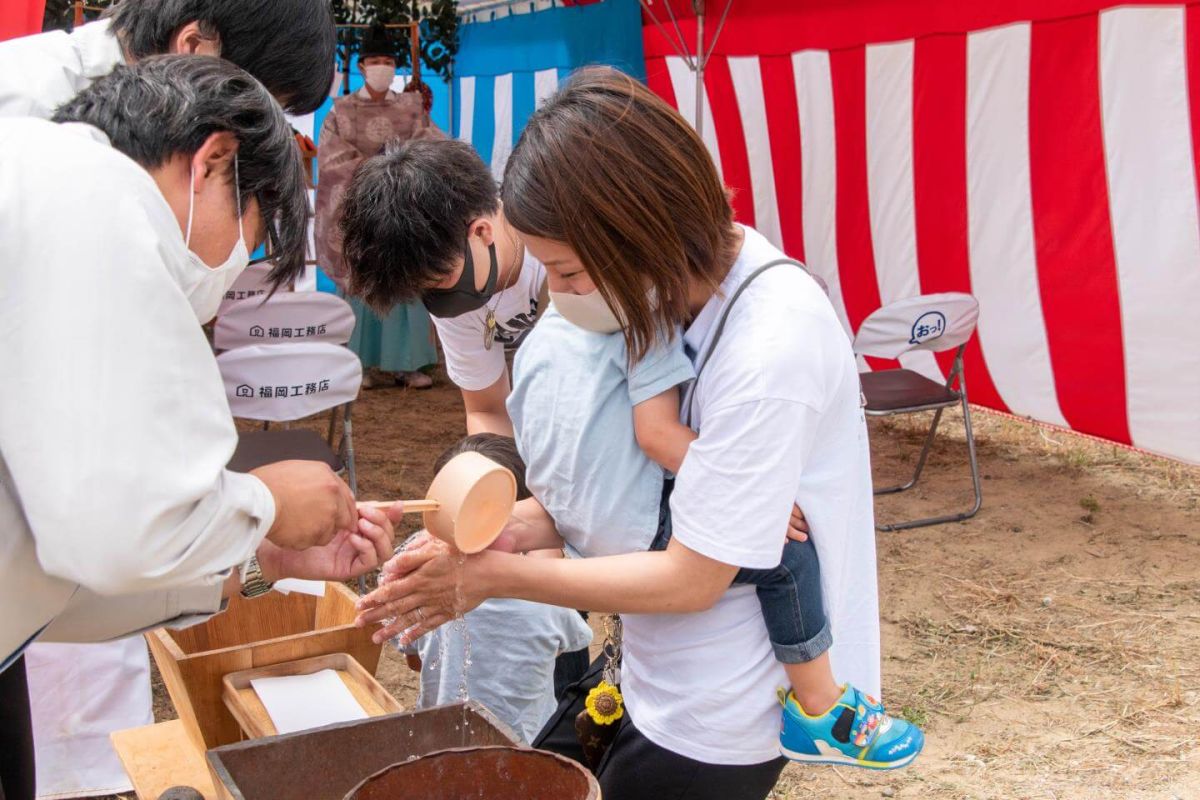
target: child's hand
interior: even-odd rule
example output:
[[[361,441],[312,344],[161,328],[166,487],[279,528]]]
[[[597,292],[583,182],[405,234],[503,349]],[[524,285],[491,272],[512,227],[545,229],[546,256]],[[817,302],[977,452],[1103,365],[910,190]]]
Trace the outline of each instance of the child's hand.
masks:
[[[798,505],[794,505],[788,526],[787,537],[790,540],[800,542],[808,541],[809,536],[809,527],[803,512]]]
[[[488,549],[509,553],[513,553],[517,552],[517,543],[516,538],[513,534],[506,531],[502,531],[491,544]]]

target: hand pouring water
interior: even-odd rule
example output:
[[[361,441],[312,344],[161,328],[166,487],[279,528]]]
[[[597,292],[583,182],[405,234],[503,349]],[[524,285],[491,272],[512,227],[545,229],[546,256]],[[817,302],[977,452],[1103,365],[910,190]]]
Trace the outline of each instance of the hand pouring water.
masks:
[[[373,501],[362,504],[377,507],[386,507],[401,501],[405,513],[424,513],[424,526],[434,535],[456,546],[461,552],[470,554],[482,551],[492,544],[510,519],[516,499],[516,479],[509,470],[481,454],[468,451],[455,456],[439,471],[431,483],[425,500]]]

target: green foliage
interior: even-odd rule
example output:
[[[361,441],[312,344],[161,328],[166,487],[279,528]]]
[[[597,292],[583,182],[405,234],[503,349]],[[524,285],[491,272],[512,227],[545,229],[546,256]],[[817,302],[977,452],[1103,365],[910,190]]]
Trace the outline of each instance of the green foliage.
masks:
[[[924,708],[906,705],[901,707],[899,712],[899,716],[916,726],[923,729],[928,725],[929,718],[928,713]]]
[[[422,3],[417,0],[332,0],[331,8],[338,24],[406,24],[416,20],[420,25],[421,55],[424,66],[447,80],[452,76],[453,60],[458,50],[457,0],[434,0]],[[345,58],[358,49],[364,29],[340,28],[339,42]],[[397,36],[398,65],[402,68],[411,68],[409,47],[406,38]]]
[[[421,22],[421,42],[422,58],[426,65],[446,80],[450,80],[453,73],[453,63],[459,47],[457,0],[433,0]]]

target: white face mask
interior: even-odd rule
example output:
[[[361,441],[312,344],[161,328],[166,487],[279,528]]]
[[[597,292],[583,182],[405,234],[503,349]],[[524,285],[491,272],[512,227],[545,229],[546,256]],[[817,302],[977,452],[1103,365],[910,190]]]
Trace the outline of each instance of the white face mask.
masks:
[[[363,67],[366,84],[376,92],[384,92],[390,87],[394,79],[395,71],[393,67],[386,65],[368,65]]]
[[[199,323],[205,324],[215,317],[224,294],[249,264],[250,257],[244,237],[237,159],[235,155],[234,167],[235,177],[235,195],[237,206],[239,238],[228,257],[221,265],[211,267],[189,248],[188,284],[183,287]],[[189,204],[185,246],[189,246],[192,227],[194,199],[194,163],[192,169],[192,183],[189,187]]]
[[[554,292],[549,292],[552,303],[566,320],[579,327],[592,332],[608,334],[614,333],[623,329],[623,324],[597,289],[587,294],[582,295]]]

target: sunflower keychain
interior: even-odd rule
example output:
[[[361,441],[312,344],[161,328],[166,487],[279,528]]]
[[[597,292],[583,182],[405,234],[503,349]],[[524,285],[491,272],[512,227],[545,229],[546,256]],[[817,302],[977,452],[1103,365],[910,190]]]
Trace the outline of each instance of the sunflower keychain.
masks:
[[[619,727],[618,722],[624,715],[623,699],[619,689],[622,628],[621,618],[617,614],[604,617],[605,640],[602,647],[605,663],[600,682],[588,692],[585,702],[585,710],[577,715],[575,723],[576,732],[590,767],[596,769],[614,738]]]

